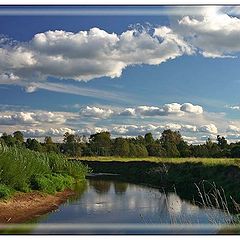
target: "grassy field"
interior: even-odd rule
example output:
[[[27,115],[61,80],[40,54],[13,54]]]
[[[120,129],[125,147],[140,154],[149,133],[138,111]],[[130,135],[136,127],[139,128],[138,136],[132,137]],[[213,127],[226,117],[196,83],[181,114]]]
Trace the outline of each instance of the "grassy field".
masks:
[[[228,165],[240,166],[240,158],[236,159],[237,158],[163,158],[155,157],[137,158],[119,157],[109,156],[103,157],[97,156],[99,157],[85,157],[73,158],[77,160],[96,161],[110,162],[113,161],[125,162],[138,161],[147,161],[157,163],[187,163],[185,162],[194,163],[201,163],[204,165]]]

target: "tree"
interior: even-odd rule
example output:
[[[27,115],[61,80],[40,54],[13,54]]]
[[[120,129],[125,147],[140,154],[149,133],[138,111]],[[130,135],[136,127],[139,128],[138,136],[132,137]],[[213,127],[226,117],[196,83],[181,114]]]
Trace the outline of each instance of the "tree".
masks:
[[[217,143],[220,148],[223,149],[227,148],[228,144],[226,139],[225,138],[220,136],[221,135],[217,135]]]
[[[42,145],[35,139],[28,138],[25,144],[28,149],[35,151],[41,152],[42,150]]]
[[[101,132],[99,133],[98,133],[90,135],[89,141],[89,145],[91,152],[95,155],[103,156],[107,156],[111,155],[111,150],[112,144],[109,132]]]
[[[24,141],[24,137],[21,131],[15,131],[13,134],[14,137],[16,141],[14,142],[19,145],[23,145]]]
[[[46,136],[44,140],[44,146],[47,152],[56,152],[57,154],[58,150],[57,145],[55,144],[50,136]]]
[[[235,145],[231,150],[231,157],[235,158],[239,158],[240,156],[240,145]]]
[[[154,142],[154,137],[153,139],[152,133],[146,133],[144,138],[145,140],[145,142],[146,146],[150,144],[153,144]]]
[[[148,153],[149,156],[164,157],[166,156],[166,152],[164,148],[158,143],[154,143],[150,144],[146,146]]]
[[[190,157],[191,155],[191,151],[187,143],[188,142],[186,142],[182,140],[183,141],[179,141],[181,142],[177,144],[177,148],[180,154],[180,157]]]
[[[127,140],[123,138],[117,138],[114,140],[113,147],[113,155],[118,156],[125,157],[123,156],[128,156],[130,151],[129,144]]]
[[[183,142],[181,135],[178,131],[173,131],[169,129],[168,130],[164,130],[161,136],[160,140],[161,144],[165,150],[166,152],[166,156],[169,157],[179,157],[180,155],[179,151],[178,150],[177,146],[182,140]]]
[[[4,141],[7,146],[14,146],[16,142],[16,139],[11,135],[6,134],[8,133],[3,133],[1,137]]]
[[[73,157],[77,157],[81,156],[82,152],[81,144],[78,141],[78,136],[73,134],[69,134],[67,131],[64,135],[64,137],[63,142],[64,142],[62,146],[61,151],[62,152],[68,155]]]

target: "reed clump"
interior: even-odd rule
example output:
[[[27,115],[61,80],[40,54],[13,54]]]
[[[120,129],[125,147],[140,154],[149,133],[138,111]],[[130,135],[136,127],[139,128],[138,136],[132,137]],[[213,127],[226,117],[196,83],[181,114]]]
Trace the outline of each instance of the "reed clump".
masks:
[[[0,145],[0,198],[9,198],[15,191],[28,192],[32,190],[39,190],[48,193],[52,193],[63,190],[65,188],[72,186],[76,180],[84,180],[88,169],[82,163],[75,163],[67,160],[63,155],[54,153],[42,153],[29,150],[30,149],[15,147],[8,147],[1,143]]]

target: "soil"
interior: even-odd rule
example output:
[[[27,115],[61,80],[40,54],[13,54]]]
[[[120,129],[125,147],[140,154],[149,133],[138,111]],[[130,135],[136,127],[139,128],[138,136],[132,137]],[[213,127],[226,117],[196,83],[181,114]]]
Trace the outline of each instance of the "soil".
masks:
[[[55,210],[58,209],[59,205],[67,201],[68,197],[75,195],[74,191],[67,189],[62,192],[59,192],[54,195],[51,195],[38,192],[24,193],[18,193],[14,195],[11,199],[4,201],[0,201],[0,223],[24,223],[42,215]]]

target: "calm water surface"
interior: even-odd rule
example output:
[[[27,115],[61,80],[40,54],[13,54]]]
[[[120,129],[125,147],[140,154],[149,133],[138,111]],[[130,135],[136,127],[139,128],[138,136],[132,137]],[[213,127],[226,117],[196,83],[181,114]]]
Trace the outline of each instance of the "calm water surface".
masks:
[[[212,233],[216,232],[220,225],[230,223],[233,218],[222,211],[215,209],[202,209],[180,198],[176,193],[170,192],[165,194],[157,189],[133,184],[110,180],[91,179],[87,181],[86,186],[79,190],[79,194],[75,199],[71,199],[66,203],[60,206],[58,210],[48,214],[38,219],[38,224],[32,233],[52,233],[56,232],[61,233],[171,233],[178,232],[183,233],[187,232],[206,233]]]

